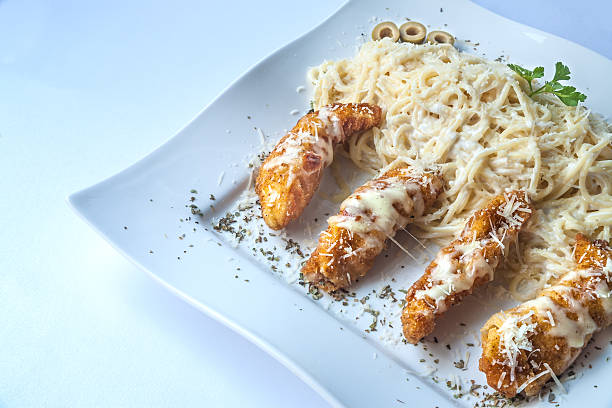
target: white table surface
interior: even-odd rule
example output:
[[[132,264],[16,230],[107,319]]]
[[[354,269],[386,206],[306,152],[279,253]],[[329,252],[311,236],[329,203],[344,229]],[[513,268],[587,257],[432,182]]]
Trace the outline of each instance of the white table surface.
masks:
[[[169,138],[228,85],[255,62],[317,24],[341,4],[341,0],[197,2],[132,1],[0,0],[0,215],[0,407],[45,406],[85,406],[324,407],[328,406],[315,392],[268,355],[233,332],[174,297],[122,257],[71,212],[64,199],[70,193],[90,185],[121,170]],[[612,58],[611,6],[602,1],[477,1],[503,15],[574,40]]]

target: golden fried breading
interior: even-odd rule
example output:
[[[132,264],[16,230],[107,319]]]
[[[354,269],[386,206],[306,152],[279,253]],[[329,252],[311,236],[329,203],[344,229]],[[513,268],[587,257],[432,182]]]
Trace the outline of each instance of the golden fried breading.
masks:
[[[359,278],[364,276],[371,267],[376,256],[383,250],[386,238],[393,236],[398,229],[404,227],[415,218],[427,211],[442,190],[443,184],[441,177],[435,172],[423,172],[406,165],[386,172],[382,175],[360,187],[342,203],[339,213],[328,220],[329,227],[320,236],[318,246],[302,269],[303,276],[309,282],[326,291],[331,292],[348,286]]]
[[[322,176],[322,170],[332,162],[334,146],[345,141],[355,133],[367,130],[380,124],[382,115],[380,107],[363,103],[361,104],[334,104],[321,108],[318,112],[309,113],[300,119],[292,130],[282,138],[261,166],[256,182],[255,188],[260,200],[263,218],[269,227],[276,230],[284,228],[289,222],[299,217],[318,187]]]
[[[611,267],[608,263],[612,252],[605,241],[589,242],[583,235],[577,234],[574,255],[577,268],[561,278],[556,284],[541,291],[537,297],[512,309],[493,315],[481,330],[483,351],[479,364],[480,370],[486,374],[488,384],[509,398],[523,391],[528,395],[538,394],[543,385],[554,375],[560,375],[575,360],[595,332],[612,324],[612,284]]]
[[[495,270],[505,254],[504,250],[517,239],[519,231],[524,227],[531,216],[533,210],[525,191],[512,191],[496,197],[484,208],[472,214],[459,238],[453,241],[446,247],[441,249],[420,279],[415,282],[407,292],[405,305],[401,317],[404,335],[407,340],[414,344],[434,330],[436,319],[450,307],[458,303],[476,288],[485,284],[493,279]]]

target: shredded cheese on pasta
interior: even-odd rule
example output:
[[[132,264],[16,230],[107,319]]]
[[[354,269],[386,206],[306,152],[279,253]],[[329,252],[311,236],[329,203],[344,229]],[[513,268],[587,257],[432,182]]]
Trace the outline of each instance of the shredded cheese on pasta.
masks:
[[[415,45],[384,40],[365,43],[353,59],[326,61],[308,72],[314,87],[314,109],[336,102],[378,104],[383,108],[384,120],[381,126],[349,141],[349,155],[356,165],[373,174],[397,160],[420,166],[439,165],[448,186],[433,212],[418,219],[416,223],[421,229],[416,236],[445,244],[457,234],[473,211],[484,206],[491,197],[511,188],[528,190],[538,210],[529,232],[521,241],[521,247],[509,262],[510,290],[520,301],[532,298],[537,291],[571,268],[570,244],[578,231],[596,238],[609,240],[612,223],[612,128],[607,122],[584,107],[567,107],[553,96],[539,95],[533,100],[523,90],[525,82],[504,65],[461,52],[448,45]]]

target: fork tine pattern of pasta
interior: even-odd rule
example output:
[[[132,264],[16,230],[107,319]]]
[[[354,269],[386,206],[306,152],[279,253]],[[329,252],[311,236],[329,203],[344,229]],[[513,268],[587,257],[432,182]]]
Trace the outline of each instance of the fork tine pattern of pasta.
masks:
[[[388,171],[360,187],[342,203],[339,213],[328,219],[328,229],[321,233],[317,247],[301,271],[305,279],[323,290],[330,292],[346,287],[365,275],[372,265],[377,255],[383,250],[386,239],[392,239],[396,231],[427,212],[442,190],[443,181],[436,171],[423,171],[405,164]]]
[[[434,330],[436,319],[452,306],[458,303],[476,288],[485,284],[493,279],[495,270],[507,251],[507,247],[517,240],[519,231],[524,227],[530,218],[533,210],[526,192],[518,190],[505,193],[496,197],[484,208],[473,214],[469,219],[460,237],[439,251],[436,257],[427,268],[422,277],[415,282],[408,291],[401,319],[405,338],[411,343],[415,344]]]
[[[309,113],[300,119],[294,128],[282,138],[261,166],[256,182],[255,188],[260,200],[263,219],[269,227],[276,230],[284,228],[290,222],[299,217],[318,187],[323,174],[323,169],[332,163],[334,146],[347,140],[351,135],[371,128],[380,124],[382,115],[380,107],[364,103],[357,104],[349,103],[325,106],[318,111]]]
[[[567,273],[555,284],[541,291],[539,296],[512,309],[493,315],[481,330],[483,350],[479,365],[480,370],[486,374],[489,385],[506,396],[512,397],[523,391],[528,395],[536,395],[551,377],[562,387],[557,377],[570,366],[586,345],[594,333],[612,324],[612,263],[610,259],[612,252],[607,242],[600,240],[589,242],[585,236],[577,234],[574,250],[575,269]]]

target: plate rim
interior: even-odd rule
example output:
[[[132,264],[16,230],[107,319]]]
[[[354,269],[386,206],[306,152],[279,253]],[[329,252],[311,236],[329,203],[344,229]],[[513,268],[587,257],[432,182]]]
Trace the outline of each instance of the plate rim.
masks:
[[[66,202],[70,208],[84,223],[95,231],[99,235],[116,251],[163,288],[192,307],[225,326],[237,334],[243,337],[269,355],[284,366],[291,372],[303,381],[332,406],[345,408],[345,406],[316,379],[276,347],[265,340],[221,313],[195,299],[183,291],[177,288],[156,274],[127,253],[110,238],[106,233],[101,230],[83,214],[77,204],[71,200],[72,194],[66,198]]]

